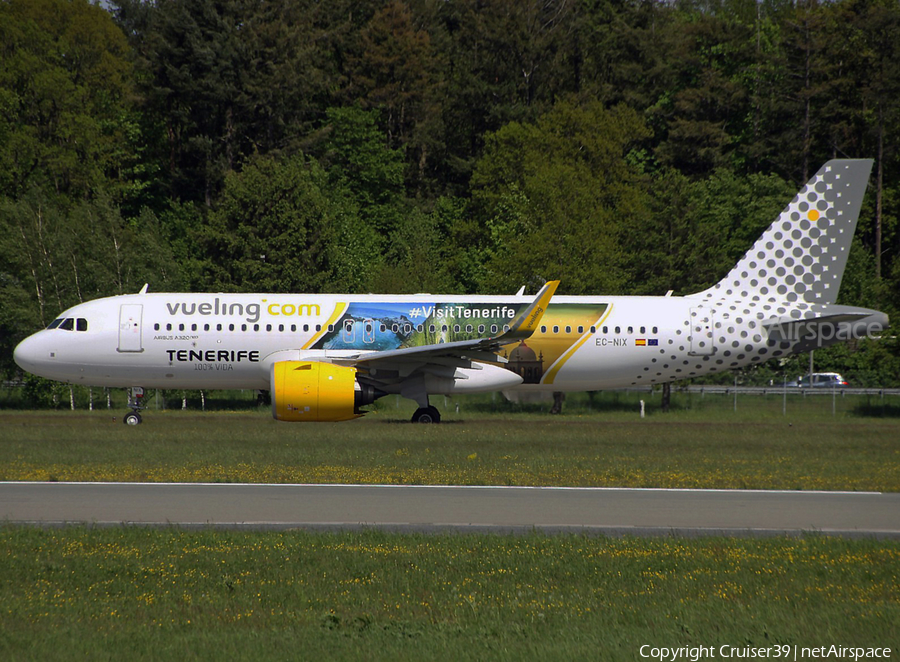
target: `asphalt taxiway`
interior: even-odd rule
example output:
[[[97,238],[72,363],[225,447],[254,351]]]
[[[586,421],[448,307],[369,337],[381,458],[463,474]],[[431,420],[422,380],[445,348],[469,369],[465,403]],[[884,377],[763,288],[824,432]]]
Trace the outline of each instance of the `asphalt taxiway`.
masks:
[[[900,539],[900,493],[789,491],[433,486],[114,483],[50,483],[0,482],[0,521],[48,525],[79,523],[98,525],[126,524],[231,527],[258,529],[310,528],[314,529],[381,528],[390,530],[523,531],[572,532],[649,535],[760,535],[814,533]]]

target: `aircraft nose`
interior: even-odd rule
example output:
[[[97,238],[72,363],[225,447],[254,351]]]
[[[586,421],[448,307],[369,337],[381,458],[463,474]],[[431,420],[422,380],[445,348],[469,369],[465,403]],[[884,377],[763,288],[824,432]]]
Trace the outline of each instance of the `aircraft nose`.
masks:
[[[28,337],[18,344],[14,351],[13,357],[15,362],[19,367],[28,372],[34,374],[40,374],[40,367],[49,359],[53,357],[47,350],[40,333]]]

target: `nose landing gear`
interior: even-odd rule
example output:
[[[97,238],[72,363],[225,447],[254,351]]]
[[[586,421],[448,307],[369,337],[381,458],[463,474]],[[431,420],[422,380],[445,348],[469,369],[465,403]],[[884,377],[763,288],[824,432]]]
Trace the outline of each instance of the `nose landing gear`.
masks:
[[[143,399],[144,393],[142,387],[133,387],[128,390],[128,407],[132,410],[124,416],[123,423],[130,426],[135,426],[142,423],[142,418],[139,412],[143,408]]]

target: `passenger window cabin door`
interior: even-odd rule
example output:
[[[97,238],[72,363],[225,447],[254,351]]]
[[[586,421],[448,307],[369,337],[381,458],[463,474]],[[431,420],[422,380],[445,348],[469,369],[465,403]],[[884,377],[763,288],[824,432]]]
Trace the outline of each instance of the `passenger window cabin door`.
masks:
[[[120,311],[118,333],[118,352],[143,352],[142,341],[142,304],[120,304]]]

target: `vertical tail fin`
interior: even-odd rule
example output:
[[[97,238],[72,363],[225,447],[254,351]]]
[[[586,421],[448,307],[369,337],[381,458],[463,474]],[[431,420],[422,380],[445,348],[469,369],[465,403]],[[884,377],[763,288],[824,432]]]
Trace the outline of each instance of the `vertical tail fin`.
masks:
[[[840,286],[865,191],[873,163],[871,159],[835,160],[827,162],[801,190],[725,278],[713,287],[690,296],[706,300],[739,299],[747,301],[759,301],[818,304],[834,303]]]

